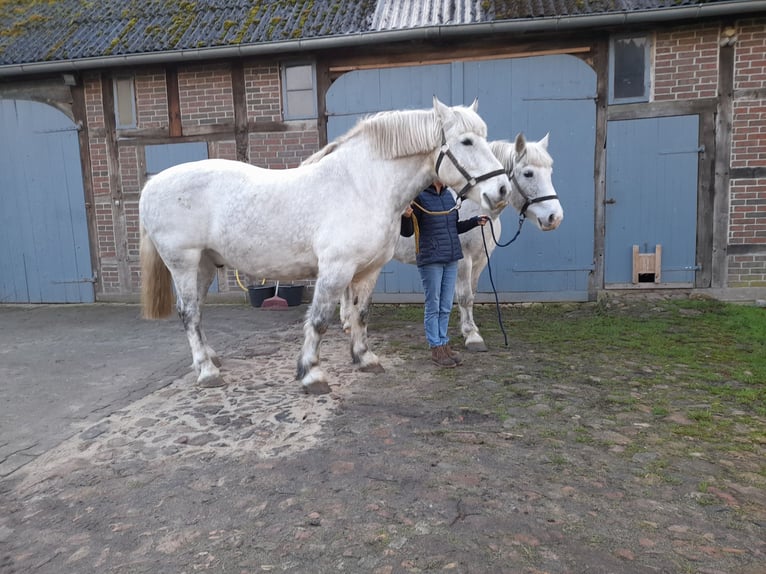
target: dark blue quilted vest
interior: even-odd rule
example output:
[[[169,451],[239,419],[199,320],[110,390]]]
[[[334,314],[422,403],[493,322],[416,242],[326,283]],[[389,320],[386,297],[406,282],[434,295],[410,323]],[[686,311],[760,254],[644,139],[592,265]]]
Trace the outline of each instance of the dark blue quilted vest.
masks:
[[[419,252],[417,256],[417,266],[438,263],[449,263],[463,258],[462,251],[458,235],[458,211],[453,211],[447,215],[429,215],[420,210],[417,206],[413,206],[414,214],[417,218],[419,230]],[[433,211],[446,211],[455,206],[455,201],[448,188],[443,188],[441,194],[437,194],[433,187],[429,187],[419,194],[415,201],[426,210]]]

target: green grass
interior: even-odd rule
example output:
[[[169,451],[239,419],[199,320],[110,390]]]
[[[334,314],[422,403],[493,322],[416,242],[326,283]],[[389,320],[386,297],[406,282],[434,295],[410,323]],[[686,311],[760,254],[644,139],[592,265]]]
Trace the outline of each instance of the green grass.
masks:
[[[766,310],[748,305],[706,301],[673,299],[662,301],[630,300],[594,303],[502,305],[502,322],[509,341],[506,348],[494,305],[476,305],[474,317],[490,350],[487,354],[469,356],[466,367],[439,374],[435,397],[453,398],[476,409],[491,413],[499,423],[518,416],[519,409],[531,409],[523,424],[569,421],[572,413],[589,412],[606,421],[639,420],[646,425],[647,443],[642,433],[634,436],[632,449],[651,449],[659,439],[674,457],[703,450],[710,457],[758,457],[766,440]],[[423,305],[375,305],[370,329],[384,331],[386,344],[419,362],[427,351],[422,330]],[[590,429],[577,428],[576,422],[565,422],[568,431],[578,444],[601,444],[605,441]],[[454,310],[450,330],[454,343],[459,346],[459,313]],[[766,476],[766,465],[756,465],[750,476]],[[570,398],[561,401],[553,391],[558,384]],[[476,382],[476,378],[494,383],[490,390]],[[666,480],[661,469],[655,469],[656,478]],[[629,458],[635,453],[628,447],[622,455]]]
[[[766,310],[748,305],[728,304],[716,301],[671,300],[651,303],[647,302],[610,307],[600,304],[556,304],[506,305],[502,307],[503,323],[509,339],[509,347],[530,354],[544,363],[545,375],[564,382],[578,377],[577,368],[568,363],[568,358],[592,357],[592,361],[601,368],[602,374],[589,382],[606,386],[632,378],[647,387],[659,384],[678,384],[707,395],[715,404],[707,414],[696,412],[695,417],[713,417],[722,404],[744,408],[760,416],[766,415]],[[475,316],[485,340],[493,347],[504,344],[494,305],[480,305],[475,307]],[[416,305],[387,306],[380,320],[422,322],[422,306]],[[453,338],[459,337],[456,310],[451,327]],[[668,405],[657,406],[657,415],[667,412]]]

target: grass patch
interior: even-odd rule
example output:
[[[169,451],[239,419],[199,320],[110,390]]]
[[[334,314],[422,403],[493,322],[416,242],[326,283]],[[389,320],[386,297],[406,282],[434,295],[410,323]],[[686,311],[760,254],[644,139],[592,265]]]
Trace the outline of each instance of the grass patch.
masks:
[[[504,306],[502,310],[506,330],[510,335],[509,347],[545,356],[547,377],[563,381],[572,379],[578,369],[566,364],[568,357],[590,357],[594,366],[600,367],[589,374],[592,380],[629,379],[646,386],[665,384],[685,385],[720,402],[736,406],[766,417],[766,314],[764,309],[751,306],[730,304],[714,301],[671,300],[651,304],[645,303],[610,307],[602,304],[547,304]],[[502,335],[497,324],[494,305],[477,306],[474,313],[485,338],[494,345],[502,344]]]
[[[605,441],[576,426],[580,416],[594,418],[607,431],[610,425],[622,425],[637,431],[624,456],[631,457],[631,448],[644,448],[644,437],[658,432],[665,440],[681,440],[695,450],[709,448],[721,455],[752,455],[762,452],[766,439],[766,310],[757,307],[719,302],[674,299],[661,301],[630,300],[589,303],[502,305],[501,315],[508,342],[507,348],[494,305],[475,305],[474,317],[490,350],[487,354],[467,355],[466,366],[437,373],[438,397],[465,401],[473,408],[490,412],[501,423],[510,419],[564,424],[578,444],[601,444]],[[423,331],[423,305],[375,305],[369,329],[384,332],[387,345],[405,355],[411,346],[411,358],[421,363],[429,360]],[[459,312],[453,311],[450,332],[455,347],[460,347]],[[487,388],[485,381],[498,382]],[[631,426],[633,420],[644,426]]]

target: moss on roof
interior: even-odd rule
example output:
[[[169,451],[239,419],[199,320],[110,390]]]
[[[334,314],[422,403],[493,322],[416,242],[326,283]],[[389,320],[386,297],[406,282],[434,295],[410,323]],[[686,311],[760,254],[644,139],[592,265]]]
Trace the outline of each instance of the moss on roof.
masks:
[[[375,23],[398,19],[378,18],[379,14],[403,10],[402,5],[390,0],[53,0],[0,0],[0,66],[203,48],[260,43],[371,32]],[[695,5],[725,0],[545,0],[482,0],[467,17],[468,22],[479,22],[544,17],[559,18],[577,15],[632,10],[660,9],[680,5]],[[408,27],[431,26],[435,10],[403,15]]]

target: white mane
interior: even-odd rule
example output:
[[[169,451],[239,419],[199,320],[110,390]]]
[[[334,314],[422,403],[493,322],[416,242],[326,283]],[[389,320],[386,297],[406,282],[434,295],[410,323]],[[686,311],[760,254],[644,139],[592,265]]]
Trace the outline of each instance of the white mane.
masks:
[[[425,153],[435,149],[441,144],[442,129],[434,110],[400,110],[398,111],[385,111],[360,119],[353,128],[306,159],[301,163],[306,164],[315,163],[336,150],[346,142],[360,135],[368,136],[375,152],[388,159]],[[473,133],[484,138],[487,136],[487,126],[477,113],[465,106],[456,106],[452,108],[459,131]]]

